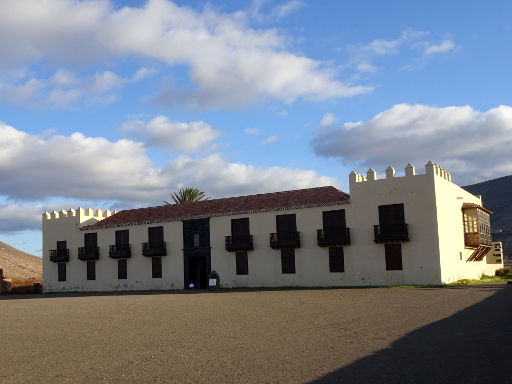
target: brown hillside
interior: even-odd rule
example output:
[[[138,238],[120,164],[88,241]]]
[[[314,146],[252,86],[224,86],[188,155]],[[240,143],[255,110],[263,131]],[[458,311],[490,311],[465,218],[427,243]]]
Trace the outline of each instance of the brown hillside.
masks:
[[[4,275],[5,278],[16,279],[27,279],[29,278],[42,279],[42,259],[14,248],[0,241],[0,269],[3,269]]]

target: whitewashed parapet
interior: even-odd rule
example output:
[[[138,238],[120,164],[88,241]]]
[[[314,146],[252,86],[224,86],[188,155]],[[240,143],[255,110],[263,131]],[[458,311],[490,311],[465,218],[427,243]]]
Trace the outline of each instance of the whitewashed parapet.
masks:
[[[72,208],[68,209],[67,211],[63,209],[59,211],[45,212],[42,214],[43,220],[67,219],[75,217],[80,222],[84,220],[91,219],[101,220],[108,217],[118,212],[116,210],[112,211],[99,209],[94,210],[91,208],[86,208],[78,207],[76,210]]]
[[[349,179],[350,184],[364,182],[369,182],[379,180],[376,172],[372,167],[367,171],[367,175],[366,177],[354,171],[350,172]],[[426,175],[432,175],[437,176],[451,182],[451,174],[447,171],[438,165],[430,161],[425,165]],[[404,169],[406,178],[418,176],[416,173],[415,167],[409,162]],[[390,180],[396,178],[395,168],[389,165],[385,171],[385,180]]]

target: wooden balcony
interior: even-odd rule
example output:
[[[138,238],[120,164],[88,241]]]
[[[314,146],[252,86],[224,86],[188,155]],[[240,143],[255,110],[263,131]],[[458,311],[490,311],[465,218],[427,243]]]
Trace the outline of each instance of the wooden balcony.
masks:
[[[165,256],[167,255],[166,246],[166,242],[145,242],[147,243],[142,243],[142,254],[147,257],[161,256]]]
[[[491,246],[492,244],[492,239],[490,234],[487,234],[479,232],[474,232],[472,233],[465,233],[464,236],[465,246],[469,248],[477,248],[480,246]]]
[[[295,231],[293,232],[286,232],[270,233],[270,246],[272,249],[289,248],[300,248],[300,232]]]
[[[409,242],[408,229],[408,225],[405,223],[400,223],[398,224],[374,225],[374,242],[377,243],[403,242]]]
[[[253,235],[240,235],[238,236],[225,236],[225,249],[230,252],[239,251],[248,251],[253,250]]]
[[[50,261],[55,262],[69,262],[69,249],[54,249],[56,250],[51,250],[49,251],[50,255]]]
[[[317,229],[317,244],[322,247],[350,245],[350,228],[346,227],[331,229]]]
[[[98,260],[99,258],[99,247],[95,246],[88,246],[86,247],[82,247],[78,248],[78,259],[81,260],[85,261],[94,260]]]
[[[110,245],[109,248],[109,257],[113,259],[131,258],[131,244],[118,244],[116,245]]]

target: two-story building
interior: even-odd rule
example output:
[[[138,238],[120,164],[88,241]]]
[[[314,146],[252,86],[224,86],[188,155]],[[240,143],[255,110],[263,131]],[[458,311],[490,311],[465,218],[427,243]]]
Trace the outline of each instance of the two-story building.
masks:
[[[372,168],[364,176],[355,172],[350,173],[350,195],[329,186],[316,188],[207,200],[194,203],[168,205],[115,212],[78,208],[43,214],[43,287],[45,292],[76,291],[158,290],[184,289],[192,283],[198,288],[206,288],[211,271],[218,272],[221,287],[341,286],[410,285],[415,284],[438,285],[464,278],[478,278],[482,273],[491,274],[502,266],[493,255],[488,210],[483,207],[481,199],[452,183],[450,173],[429,161],[423,174],[416,174],[414,166],[407,165],[404,176],[396,177],[394,168],[388,167],[385,178],[379,179]]]

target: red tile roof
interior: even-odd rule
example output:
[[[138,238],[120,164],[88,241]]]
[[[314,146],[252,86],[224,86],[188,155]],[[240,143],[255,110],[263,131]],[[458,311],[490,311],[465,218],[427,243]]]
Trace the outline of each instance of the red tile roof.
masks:
[[[92,225],[81,228],[83,229],[94,229],[129,225],[173,221],[205,217],[235,215],[262,212],[344,204],[349,203],[349,195],[331,186],[322,187],[244,196],[207,200],[193,203],[166,205],[154,207],[135,209],[121,211]]]

